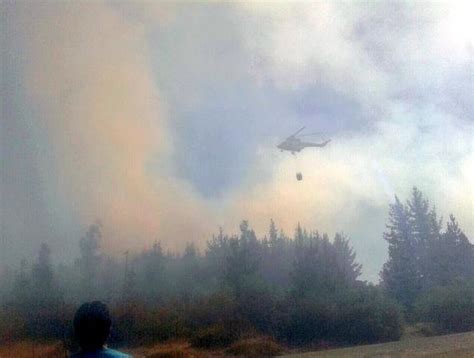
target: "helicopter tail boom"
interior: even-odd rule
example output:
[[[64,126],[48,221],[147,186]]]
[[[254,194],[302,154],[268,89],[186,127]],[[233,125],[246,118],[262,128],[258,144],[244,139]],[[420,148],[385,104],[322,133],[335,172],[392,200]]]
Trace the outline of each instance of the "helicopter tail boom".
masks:
[[[315,143],[307,142],[301,143],[306,147],[323,147],[327,145],[331,140],[326,140],[328,141],[325,141],[321,143]]]

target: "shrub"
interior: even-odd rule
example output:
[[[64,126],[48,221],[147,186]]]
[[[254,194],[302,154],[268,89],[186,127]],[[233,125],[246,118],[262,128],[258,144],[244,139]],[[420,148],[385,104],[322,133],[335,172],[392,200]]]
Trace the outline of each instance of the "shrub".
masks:
[[[282,353],[283,351],[282,347],[270,337],[262,337],[258,338],[253,338],[241,340],[232,344],[225,352],[236,356],[255,357],[269,357],[278,355]]]
[[[71,333],[71,324],[74,312],[74,308],[69,306],[61,307],[62,308],[54,307],[46,309],[38,309],[30,318],[28,322],[28,336],[34,339],[47,340],[62,340]]]
[[[21,342],[5,344],[0,346],[0,357],[28,358],[32,357],[51,358],[63,358],[69,354],[65,349],[62,343],[58,342],[44,343],[26,340]]]
[[[301,299],[291,297],[281,302],[277,310],[278,314],[274,316],[274,322],[273,322],[275,334],[278,339],[291,345],[303,345],[317,342],[323,340],[327,340],[331,335],[331,325],[333,324],[334,310],[334,306],[327,302],[307,298]]]
[[[232,341],[254,331],[252,324],[248,318],[248,314],[233,296],[224,293],[219,293],[195,302],[192,306],[188,308],[185,320],[185,325],[188,331],[188,336],[194,341],[198,341],[215,340],[210,336],[215,336],[216,340],[216,346],[221,345],[217,342],[220,338],[219,330],[226,330],[226,337],[232,337]],[[222,337],[225,342],[228,338]],[[198,342],[196,346],[202,346]]]
[[[138,305],[132,306],[121,306],[116,308],[113,313],[114,319],[111,335],[109,342],[115,345],[125,343],[133,345],[149,344],[156,342],[162,342],[182,335],[181,330],[182,323],[174,311],[161,307],[150,307]]]
[[[423,337],[429,337],[438,335],[438,333],[433,324],[424,322],[420,322],[413,324],[405,327],[404,332],[402,339],[414,338]]]
[[[0,311],[0,345],[6,343],[14,342],[22,339],[26,336],[27,332],[27,320],[14,312],[8,311]]]
[[[343,290],[323,298],[292,298],[285,301],[279,311],[282,312],[279,322],[275,321],[276,335],[280,340],[293,345],[314,345],[324,341],[328,344],[356,344],[382,342],[400,339],[403,327],[401,310],[397,304],[383,296],[378,289],[371,287],[363,287],[356,290]]]
[[[377,289],[373,287],[368,287],[361,289],[344,291],[337,299],[337,306],[333,332],[333,336],[336,341],[346,344],[368,344],[372,343],[399,340],[403,332],[403,326],[401,308],[393,301],[387,298]]]
[[[225,347],[234,342],[238,338],[234,331],[228,329],[222,325],[213,325],[208,327],[203,328],[197,331],[196,334],[191,337],[191,343],[194,347],[201,348],[208,348]]]
[[[8,307],[0,313],[0,342],[10,342],[27,338],[34,340],[48,341],[63,340],[70,334],[71,322],[73,315],[73,307],[64,305],[59,307],[46,307],[32,309],[31,312],[21,312]]]
[[[223,292],[222,293],[214,294],[208,297],[204,297],[194,302],[188,307],[185,319],[185,326],[193,332],[203,327],[216,324],[229,324],[227,323],[238,319],[238,305],[234,298],[230,295]]]
[[[237,300],[237,310],[239,317],[254,329],[262,333],[267,334],[271,333],[272,329],[272,319],[277,314],[275,311],[275,303],[276,299],[266,290],[253,290],[243,293]]]
[[[147,358],[181,358],[192,357],[196,358],[201,357],[206,357],[205,353],[192,349],[189,344],[183,341],[172,341],[163,343],[148,349],[144,356]]]
[[[417,300],[415,307],[416,316],[420,321],[432,323],[438,333],[453,333],[469,331],[474,329],[474,288],[472,284],[466,284],[459,283],[449,286],[434,288],[428,291]]]

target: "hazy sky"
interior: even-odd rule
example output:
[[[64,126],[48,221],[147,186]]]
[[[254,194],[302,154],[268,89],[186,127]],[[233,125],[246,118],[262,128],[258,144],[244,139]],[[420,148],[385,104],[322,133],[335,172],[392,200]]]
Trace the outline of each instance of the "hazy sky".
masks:
[[[386,245],[382,238],[388,205],[396,194],[405,199],[414,185],[418,186],[445,217],[452,211],[469,237],[473,240],[474,170],[473,131],[474,105],[474,24],[471,18],[474,8],[471,2],[325,2],[309,3],[222,3],[82,2],[1,2],[1,217],[0,262],[17,263],[21,257],[30,258],[42,241],[50,243],[59,257],[65,260],[77,254],[77,240],[96,218],[104,222],[104,249],[117,254],[128,248],[139,250],[160,239],[165,248],[181,249],[186,241],[204,242],[220,225],[228,232],[237,232],[239,220],[248,219],[259,235],[265,234],[271,218],[290,235],[298,222],[310,229],[329,232],[344,231],[350,238],[364,267],[364,278],[375,280],[386,257]],[[294,157],[275,148],[277,142],[304,125],[311,131],[322,131],[333,140],[325,149],[309,149]],[[302,171],[305,180],[296,182],[295,172]]]

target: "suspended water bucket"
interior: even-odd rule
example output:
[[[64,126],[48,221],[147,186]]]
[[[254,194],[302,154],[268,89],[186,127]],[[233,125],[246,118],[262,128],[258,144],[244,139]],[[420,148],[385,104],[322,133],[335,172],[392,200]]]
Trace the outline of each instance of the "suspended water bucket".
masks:
[[[300,181],[304,178],[303,177],[301,172],[297,172],[299,173],[296,173],[296,177],[298,181]]]

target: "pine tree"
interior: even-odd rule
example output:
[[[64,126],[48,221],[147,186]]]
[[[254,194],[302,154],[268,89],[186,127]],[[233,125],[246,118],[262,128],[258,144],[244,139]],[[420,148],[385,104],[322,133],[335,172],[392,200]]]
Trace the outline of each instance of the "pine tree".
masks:
[[[101,256],[99,251],[102,234],[101,232],[102,226],[100,222],[96,222],[89,227],[84,237],[81,238],[79,243],[80,253],[80,257],[78,261],[79,269],[81,276],[81,283],[83,299],[88,300],[95,298],[98,292],[98,288],[99,284],[98,279],[101,262]]]
[[[333,245],[334,247],[336,263],[337,275],[337,280],[344,286],[351,286],[355,283],[357,279],[361,274],[362,265],[356,262],[356,254],[354,250],[350,245],[349,241],[345,235],[341,233],[337,233],[335,236]]]
[[[421,281],[419,269],[416,243],[411,226],[410,215],[409,209],[401,203],[397,196],[395,198],[395,203],[389,205],[389,223],[387,226],[387,230],[384,234],[384,239],[388,242],[389,248],[389,256],[388,260],[384,265],[381,275],[383,285],[388,293],[410,310],[413,306],[415,300],[421,289]]]
[[[326,266],[329,259],[328,255],[331,255],[328,249],[330,245],[329,241],[325,242],[328,236],[322,237],[317,233],[309,235],[298,225],[295,231],[294,248],[294,257],[293,266],[290,273],[291,284],[293,293],[297,297],[304,297],[308,295],[320,294],[324,294],[332,290],[333,286],[330,282],[334,279],[328,275],[329,268]]]
[[[291,269],[293,252],[289,240],[284,236],[283,231],[279,233],[274,221],[271,219],[269,229],[269,238],[268,243],[262,242],[262,245],[264,252],[262,259],[262,274],[265,281],[281,292],[287,289],[289,284],[289,273]]]
[[[261,247],[260,243],[257,238],[254,230],[250,229],[249,225],[247,221],[243,221],[240,225],[241,234],[239,241],[241,261],[240,265],[244,267],[244,272],[251,274],[255,273],[259,269],[259,265],[261,260]]]
[[[165,288],[165,257],[160,242],[156,241],[153,245],[152,249],[144,253],[142,257],[142,268],[143,272],[141,276],[142,277],[141,288],[145,298],[151,303],[155,302],[164,296],[159,293],[163,293]]]
[[[274,221],[271,218],[270,222],[269,233],[269,239],[270,245],[271,247],[275,247],[277,246],[279,242],[279,238],[277,229]]]
[[[460,228],[458,223],[451,213],[450,219],[447,223],[446,230],[442,235],[436,251],[436,262],[439,268],[438,273],[438,278],[437,285],[444,286],[456,281],[474,280],[474,245],[469,242],[469,240]]]
[[[408,202],[409,221],[414,242],[414,249],[416,254],[421,285],[424,289],[428,289],[433,286],[436,280],[436,267],[434,267],[434,262],[432,258],[434,254],[434,249],[440,237],[441,226],[441,222],[437,217],[436,211],[434,207],[430,210],[429,202],[415,186],[412,192],[412,198]]]
[[[442,219],[438,218],[435,207],[431,208],[428,202],[417,188],[413,188],[411,200],[407,201],[407,206],[402,205],[396,196],[394,204],[390,205],[389,222],[384,237],[389,245],[389,259],[385,264],[381,275],[383,284],[387,291],[410,311],[415,300],[422,291],[427,291],[438,286],[446,286],[455,281],[472,280],[474,276],[474,247],[460,229],[455,218],[451,215],[445,233],[441,233],[441,225]]]
[[[51,252],[50,248],[46,243],[42,243],[39,250],[37,262],[33,265],[31,275],[35,300],[37,304],[42,305],[50,304],[57,296],[53,282],[53,270],[51,260]]]
[[[194,243],[188,243],[186,246],[183,254],[180,261],[181,271],[180,285],[181,294],[187,299],[191,298],[192,296],[197,294],[199,285],[202,281],[201,276],[201,265],[198,251]]]
[[[19,271],[16,273],[13,285],[13,289],[11,303],[14,308],[21,314],[24,314],[30,310],[33,300],[32,290],[30,277],[27,273],[27,265],[26,260],[22,259],[21,262]]]
[[[137,276],[134,269],[133,261],[130,260],[129,256],[129,252],[128,250],[124,252],[125,260],[125,266],[123,284],[123,298],[125,302],[131,302],[135,298],[136,292],[136,280]]]
[[[209,265],[209,272],[214,275],[219,286],[228,288],[238,299],[244,291],[256,285],[257,281],[257,273],[261,268],[262,253],[263,251],[261,243],[257,239],[255,233],[249,226],[248,221],[243,221],[240,225],[240,236],[235,236],[229,237],[223,233],[221,228],[218,236],[209,241],[206,253],[206,258]]]

